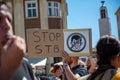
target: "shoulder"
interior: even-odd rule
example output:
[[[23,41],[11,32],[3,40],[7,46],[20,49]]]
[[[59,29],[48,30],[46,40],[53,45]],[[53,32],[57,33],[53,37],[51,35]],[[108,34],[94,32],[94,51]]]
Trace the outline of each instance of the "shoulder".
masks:
[[[29,62],[29,60],[25,57],[23,57],[23,60],[27,62]]]
[[[100,79],[105,80],[111,80],[112,76],[113,77],[116,72],[116,70],[114,69],[110,69],[106,70],[106,71],[102,73],[95,77],[97,78],[94,79],[99,80],[99,79],[102,80]]]
[[[16,71],[13,77],[13,80],[23,80],[21,79],[25,78],[29,80],[33,80],[34,77],[31,65],[30,66],[29,62],[24,59],[23,60],[21,64],[17,70]]]
[[[29,68],[33,69],[32,68],[32,67],[29,61],[25,56],[22,61],[21,66]]]
[[[111,80],[120,80],[120,72],[117,72],[112,78]]]
[[[116,70],[114,69],[107,69],[109,70],[105,71],[103,78],[103,79],[107,79],[106,80],[110,79],[116,74]]]

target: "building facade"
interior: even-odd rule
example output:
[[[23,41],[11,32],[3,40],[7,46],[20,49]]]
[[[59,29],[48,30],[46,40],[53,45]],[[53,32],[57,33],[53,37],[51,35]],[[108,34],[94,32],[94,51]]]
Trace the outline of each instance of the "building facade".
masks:
[[[13,29],[15,34],[20,36],[24,38],[26,41],[27,43],[27,29],[35,28],[43,30],[41,29],[67,29],[67,14],[68,16],[67,5],[66,0],[5,0],[3,1],[8,1],[8,4],[12,7],[13,17]],[[48,58],[47,67],[50,67],[51,63],[53,63],[58,62],[60,58]],[[46,70],[48,71],[50,70]],[[48,73],[50,72],[46,72]]]
[[[118,32],[118,35],[120,41],[120,7],[119,7],[115,14],[117,19]]]
[[[111,26],[110,21],[108,15],[107,7],[105,6],[104,5],[104,1],[100,2],[102,3],[102,6],[100,8],[100,13],[99,26],[100,37],[104,35],[111,35]]]
[[[68,16],[67,5],[66,0],[4,0],[9,2],[7,3],[10,4],[12,6],[13,18],[13,26],[14,32],[15,34],[20,36],[24,38],[26,41],[27,43],[27,36],[28,34],[26,33],[27,29],[35,28],[42,29],[40,30],[45,29],[67,29],[67,14]]]
[[[30,28],[34,28],[47,29],[66,29],[67,27],[67,10],[66,1],[64,0],[12,0],[13,10],[14,14],[13,12],[14,22],[14,28],[15,34],[19,35],[26,39],[27,33],[26,35],[26,30]]]

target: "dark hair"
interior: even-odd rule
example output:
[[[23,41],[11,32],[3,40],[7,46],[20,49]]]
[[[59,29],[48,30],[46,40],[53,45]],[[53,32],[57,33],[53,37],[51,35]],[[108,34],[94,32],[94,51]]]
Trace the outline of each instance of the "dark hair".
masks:
[[[60,67],[60,65],[53,65],[50,69],[50,73],[55,73]]]
[[[97,56],[97,60],[98,58],[97,63],[98,67],[97,71],[92,74],[88,79],[89,80],[94,80],[96,76],[97,76],[103,72],[104,72],[109,69],[112,68],[114,69],[115,67],[111,65],[111,60],[114,59],[115,56],[119,54],[120,50],[120,43],[115,37],[108,35],[104,35],[106,36],[102,36],[99,40],[96,46]]]
[[[106,35],[102,37],[101,37],[96,46],[97,54],[98,56],[98,60],[97,64],[99,65],[104,64],[111,64],[110,59],[111,61],[112,57],[117,55],[118,53],[119,55],[120,49],[120,45],[119,41],[112,36]]]
[[[73,35],[75,36],[72,36],[71,40],[72,42],[74,38],[76,40],[80,39],[81,42],[81,37],[77,35]]]

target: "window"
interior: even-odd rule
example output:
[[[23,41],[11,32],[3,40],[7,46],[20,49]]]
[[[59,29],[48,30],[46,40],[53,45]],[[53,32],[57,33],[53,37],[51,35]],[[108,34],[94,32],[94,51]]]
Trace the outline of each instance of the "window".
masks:
[[[58,16],[58,17],[62,16],[61,13],[62,9],[61,11],[61,6],[59,2],[48,1],[48,16]]]
[[[25,1],[25,12],[26,18],[37,18],[38,16],[38,11],[37,0],[33,0],[29,1]]]
[[[101,10],[101,18],[106,18],[105,11],[106,10]]]

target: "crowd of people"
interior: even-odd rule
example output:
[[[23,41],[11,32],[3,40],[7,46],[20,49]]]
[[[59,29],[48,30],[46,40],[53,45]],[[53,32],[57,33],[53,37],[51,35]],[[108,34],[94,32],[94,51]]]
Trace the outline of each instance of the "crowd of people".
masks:
[[[89,61],[91,64],[87,64],[90,66],[86,66],[90,68],[87,68],[88,73],[87,75],[82,77],[81,75],[79,78],[75,78],[73,73],[72,73],[67,70],[70,70],[69,66],[70,65],[66,66],[66,71],[69,75],[68,74],[69,79],[67,80],[119,80],[120,78],[119,72],[117,72],[117,71],[120,66],[120,41],[118,41],[115,37],[108,35],[104,35],[106,36],[102,36],[99,40],[96,46],[96,55],[97,61],[95,65],[94,64],[92,60],[92,63],[90,62],[92,59]],[[63,55],[65,59],[69,57],[69,55],[65,52],[63,52]],[[117,76],[114,77],[114,75],[116,75],[117,73]]]
[[[53,76],[49,79],[54,80],[120,80],[120,74],[117,70],[120,66],[120,41],[118,40],[114,37],[109,35],[105,35],[100,38],[96,46],[96,54],[97,62],[94,62],[94,58],[90,57],[89,58],[86,65],[83,66],[83,65],[79,63],[79,57],[77,56],[69,56],[67,52],[63,51],[62,55],[63,59],[63,64],[61,65],[53,65],[50,69],[50,74]],[[12,17],[10,7],[5,2],[1,1],[0,2],[0,80],[38,80],[35,75],[32,69],[32,67],[25,56],[26,54],[26,45],[24,39],[19,36],[13,34],[12,25]],[[41,79],[39,78],[39,80],[43,80]],[[46,80],[45,78],[44,80]]]

